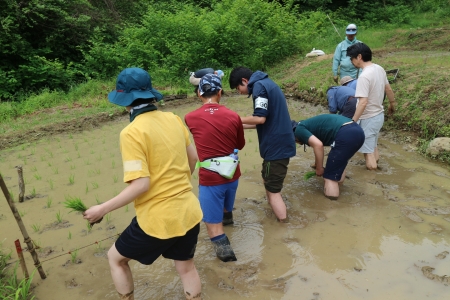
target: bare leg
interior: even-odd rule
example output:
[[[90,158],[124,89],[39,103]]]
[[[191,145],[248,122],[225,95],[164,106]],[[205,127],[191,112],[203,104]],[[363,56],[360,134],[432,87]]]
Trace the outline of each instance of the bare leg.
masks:
[[[366,168],[369,170],[377,170],[377,160],[375,156],[375,152],[373,153],[364,153],[364,155],[366,162]],[[376,153],[378,153],[377,151]]]
[[[181,261],[175,260],[175,266],[176,270],[180,276],[181,280],[183,284],[184,292],[186,299],[194,299],[198,300],[201,299],[201,282],[198,273],[194,264],[194,260],[191,259],[186,261]]]
[[[340,180],[339,179],[338,183],[341,184],[345,181],[346,176],[345,178],[346,172],[345,168],[344,170]]]
[[[268,201],[278,220],[283,220],[287,218],[287,211],[286,206],[282,198],[281,193],[272,193],[266,190],[266,194],[268,199]]]
[[[335,181],[328,179],[324,179],[324,192],[325,196],[331,200],[337,200],[337,199],[339,196],[339,185],[337,181]]]
[[[206,229],[207,227],[208,236],[211,238],[224,234],[223,225],[222,223],[206,223],[205,221]]]
[[[126,295],[134,291],[134,287],[133,280],[131,271],[128,263],[130,259],[123,256],[118,252],[114,243],[108,252],[108,259],[110,267],[111,273],[112,278],[116,288],[117,292],[122,295]],[[132,298],[128,298],[129,300],[134,299]]]

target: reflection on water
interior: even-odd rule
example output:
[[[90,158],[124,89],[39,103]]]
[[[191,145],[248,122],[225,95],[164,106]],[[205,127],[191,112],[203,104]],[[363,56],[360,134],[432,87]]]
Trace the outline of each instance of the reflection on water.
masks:
[[[314,159],[311,149],[298,148],[297,155],[292,158],[282,194],[289,210],[290,224],[278,224],[266,201],[260,173],[261,167],[256,132],[250,129],[246,134],[247,145],[240,153],[242,176],[240,180],[234,214],[235,226],[225,228],[238,258],[236,263],[223,263],[216,258],[203,224],[195,258],[202,282],[204,299],[450,299],[450,287],[425,277],[421,271],[424,266],[432,267],[436,275],[450,275],[450,256],[435,257],[450,249],[450,175],[449,168],[421,157],[403,145],[396,144],[387,133],[380,140],[381,170],[374,172],[367,171],[359,154],[352,158],[347,169],[348,178],[341,188],[341,195],[338,201],[330,201],[322,195],[323,182],[321,178],[303,179]],[[43,260],[120,233],[129,223],[134,214],[132,207],[119,209],[89,233],[81,216],[67,211],[62,204],[66,196],[78,196],[89,205],[109,199],[123,189],[120,153],[118,149],[118,133],[127,123],[126,119],[80,134],[65,134],[31,145],[24,145],[1,152],[0,169],[10,190],[17,196],[17,177],[14,166],[23,164],[28,196],[34,189],[35,197],[22,203],[16,203],[32,239],[53,251],[48,256],[43,252],[38,252]],[[47,261],[43,265],[49,277],[43,281],[35,277],[37,299],[117,299],[110,275],[105,253],[114,240],[110,239],[79,250],[80,264],[65,263],[71,256],[64,256]],[[182,285],[173,267],[173,261],[159,259],[150,267],[135,262],[131,263],[135,284],[136,299],[182,299]],[[12,248],[13,241],[21,236],[5,201],[0,201],[0,226],[4,248]],[[311,107],[303,103],[290,101],[291,118],[298,119],[326,112],[319,107]],[[251,113],[249,98],[224,98],[224,103],[242,115]],[[32,232],[32,225],[52,226],[59,211],[71,227]],[[167,105],[165,110],[171,110],[181,116],[195,107]],[[198,177],[195,172],[192,181],[197,194]],[[31,259],[27,256],[28,267],[32,266]],[[75,182],[70,184],[69,179],[73,174]]]

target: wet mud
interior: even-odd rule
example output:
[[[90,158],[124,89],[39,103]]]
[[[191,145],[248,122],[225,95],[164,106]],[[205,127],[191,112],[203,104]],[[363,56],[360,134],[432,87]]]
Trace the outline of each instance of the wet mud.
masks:
[[[399,142],[392,133],[384,132],[379,142],[381,159],[379,171],[366,171],[362,155],[357,154],[349,161],[346,180],[341,187],[341,195],[337,201],[331,201],[323,196],[323,179],[317,176],[305,181],[304,176],[314,161],[312,149],[297,148],[297,155],[292,158],[282,194],[288,209],[289,223],[279,223],[268,205],[261,179],[261,161],[255,130],[246,130],[246,147],[240,153],[242,176],[240,180],[234,212],[235,225],[224,227],[238,259],[225,264],[216,258],[203,223],[194,260],[202,280],[202,299],[450,299],[449,277],[450,271],[450,174],[449,167],[427,159],[416,153],[412,144]],[[0,151],[0,171],[16,202],[18,197],[17,165],[22,165],[27,195],[35,195],[15,204],[35,245],[48,278],[42,281],[36,272],[33,281],[36,299],[118,299],[110,276],[106,253],[119,234],[130,222],[135,213],[132,205],[118,209],[90,229],[79,213],[70,213],[62,204],[66,197],[80,197],[88,206],[108,200],[123,189],[121,160],[118,144],[120,130],[129,122],[125,116],[84,129],[75,125],[76,131],[55,130],[52,134]],[[135,284],[135,299],[184,299],[182,285],[171,261],[159,258],[152,266],[130,262]],[[0,203],[0,227],[2,247],[14,251],[14,240],[23,238],[4,198]],[[291,118],[298,120],[327,112],[320,106],[288,99]],[[225,97],[222,102],[242,115],[251,114],[251,100],[244,97]],[[199,106],[198,102],[187,99],[167,103],[163,109],[181,116]],[[194,193],[198,192],[198,175],[196,171],[192,178]],[[33,266],[30,255],[25,252],[28,268]],[[13,253],[12,266],[17,258]]]

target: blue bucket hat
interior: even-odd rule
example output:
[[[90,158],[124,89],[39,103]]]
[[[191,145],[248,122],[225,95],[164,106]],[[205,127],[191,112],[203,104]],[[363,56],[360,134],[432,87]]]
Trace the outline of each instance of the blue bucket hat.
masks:
[[[349,24],[346,28],[346,34],[351,35],[353,35],[357,33],[357,26],[354,24]]]
[[[120,106],[128,106],[132,104],[136,99],[154,99],[157,101],[161,100],[164,96],[159,92],[152,88],[151,78],[148,72],[140,68],[126,68],[119,74],[116,83],[116,89],[109,93],[108,96],[109,101]]]
[[[222,89],[221,80],[219,76],[215,74],[205,74],[200,80],[199,85],[199,89],[200,95],[202,95],[206,92],[214,92],[218,91]]]

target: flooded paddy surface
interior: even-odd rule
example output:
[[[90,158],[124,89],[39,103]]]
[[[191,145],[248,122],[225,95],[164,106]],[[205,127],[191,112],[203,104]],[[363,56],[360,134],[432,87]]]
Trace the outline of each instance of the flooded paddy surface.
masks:
[[[240,180],[234,211],[235,225],[225,229],[238,258],[237,262],[224,263],[216,258],[203,223],[194,259],[202,281],[204,299],[450,299],[450,283],[446,275],[450,275],[450,168],[422,157],[414,151],[412,145],[397,143],[392,134],[384,132],[379,142],[380,156],[380,171],[372,172],[366,170],[362,155],[357,154],[351,160],[347,169],[347,176],[338,201],[330,201],[322,194],[323,178],[314,177],[306,181],[303,177],[314,161],[312,148],[298,147],[296,156],[292,158],[282,194],[288,207],[290,223],[278,224],[267,202],[260,174],[261,165],[256,130],[245,130],[246,146],[240,153],[242,176]],[[1,151],[0,170],[15,200],[29,234],[38,247],[37,251],[48,278],[42,281],[37,272],[34,276],[35,294],[38,300],[118,299],[110,276],[106,253],[119,233],[123,231],[134,215],[132,204],[113,212],[90,230],[79,213],[71,212],[61,204],[69,197],[79,197],[89,206],[109,199],[123,189],[121,159],[118,142],[120,130],[129,123],[126,117],[96,129],[79,133],[66,133]],[[130,265],[134,276],[136,299],[183,299],[182,285],[171,261],[160,258],[149,267],[132,261]],[[3,195],[0,204],[0,227],[2,247],[13,251],[11,263],[17,259],[14,248],[14,239],[24,240]],[[322,108],[289,99],[291,118],[298,120],[327,112]],[[223,98],[223,103],[243,116],[251,113],[251,100],[244,97]],[[198,101],[167,103],[163,110],[182,115],[200,106]],[[22,203],[18,203],[17,165],[23,165],[27,199]],[[198,176],[196,171],[192,178],[194,193],[198,192]],[[24,252],[30,273],[33,265],[29,253]]]

